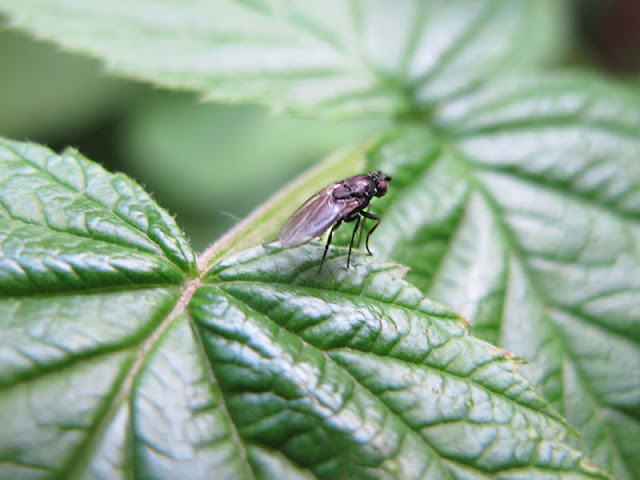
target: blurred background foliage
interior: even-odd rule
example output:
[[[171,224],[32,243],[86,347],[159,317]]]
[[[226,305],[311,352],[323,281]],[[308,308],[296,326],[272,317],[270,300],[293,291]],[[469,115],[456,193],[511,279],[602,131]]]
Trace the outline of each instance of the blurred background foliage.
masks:
[[[195,94],[165,91],[146,84],[118,80],[103,74],[98,61],[64,52],[53,45],[10,30],[0,31],[0,135],[45,144],[58,151],[70,144],[109,170],[126,172],[153,193],[160,204],[176,215],[197,250],[201,250],[305,168],[337,149],[371,136],[385,127],[385,120],[378,119],[332,122],[272,114],[262,107],[223,105],[200,102]],[[573,0],[565,45],[558,45],[560,61],[568,66],[595,68],[612,75],[637,78],[640,67],[640,2],[636,0]]]

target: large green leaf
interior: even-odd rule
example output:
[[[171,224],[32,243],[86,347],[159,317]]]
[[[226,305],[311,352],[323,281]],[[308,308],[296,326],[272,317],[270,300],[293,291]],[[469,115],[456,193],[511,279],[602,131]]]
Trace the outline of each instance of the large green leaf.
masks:
[[[207,253],[194,277],[192,254],[173,221],[134,182],[119,174],[110,174],[70,150],[58,155],[40,146],[3,140],[0,144],[0,199],[2,207],[0,334],[0,478],[338,478],[609,478],[567,443],[567,427],[564,421],[517,371],[517,359],[498,348],[468,335],[467,327],[453,311],[431,301],[401,278],[406,270],[392,263],[376,264],[360,254],[347,271],[344,248],[331,248],[323,275],[316,274],[323,247],[317,243],[286,251],[275,245],[246,249],[215,263],[212,259],[230,245],[224,240]],[[242,226],[236,236],[249,235],[261,223],[253,219]],[[353,155],[339,157],[353,167]]]
[[[103,59],[109,69],[136,79],[146,79],[159,85],[196,90],[208,98],[237,102],[257,102],[278,109],[289,108],[315,114],[392,113],[424,107],[468,89],[498,73],[532,65],[549,56],[562,6],[552,0],[467,0],[452,2],[439,0],[286,2],[264,0],[238,1],[151,2],[138,0],[85,1],[65,0],[0,0],[0,7],[8,13],[10,24],[34,31],[39,37],[52,39],[68,48],[85,52]]]

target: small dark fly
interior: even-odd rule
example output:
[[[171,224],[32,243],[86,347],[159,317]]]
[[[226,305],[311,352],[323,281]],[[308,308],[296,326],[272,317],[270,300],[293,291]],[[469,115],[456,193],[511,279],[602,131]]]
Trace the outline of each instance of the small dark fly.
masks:
[[[392,179],[378,171],[374,173],[353,176],[331,184],[308,199],[284,224],[279,234],[279,240],[284,248],[292,248],[306,243],[315,238],[320,236],[332,225],[319,269],[321,272],[334,231],[344,222],[356,222],[349,247],[347,262],[347,269],[349,267],[352,248],[358,231],[360,231],[359,246],[365,219],[375,220],[375,224],[368,232],[365,243],[367,252],[371,255],[368,243],[371,235],[378,226],[381,218],[365,210],[373,197],[381,197],[387,193],[387,183]]]

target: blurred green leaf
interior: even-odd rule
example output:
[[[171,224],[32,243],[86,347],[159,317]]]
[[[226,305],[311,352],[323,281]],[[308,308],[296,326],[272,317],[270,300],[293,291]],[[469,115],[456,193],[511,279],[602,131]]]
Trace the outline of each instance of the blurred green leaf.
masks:
[[[0,29],[0,84],[1,88],[0,117],[0,135],[18,137],[57,139],[101,120],[123,105],[130,96],[131,90],[126,82],[106,78],[101,74],[98,62],[63,52],[56,46],[42,42],[37,42],[21,33]]]
[[[525,476],[529,478],[609,478],[566,442],[566,423],[517,371],[517,359],[500,349],[470,336],[457,314],[432,301],[400,278],[406,270],[394,264],[374,264],[364,257],[354,258],[351,270],[344,269],[345,249],[331,249],[323,275],[316,274],[323,248],[316,243],[293,250],[262,246],[236,253],[207,271],[203,258],[198,277],[192,279],[193,257],[174,221],[133,182],[120,174],[110,174],[69,149],[60,156],[36,144],[0,141],[0,225],[3,230],[0,253],[0,478],[201,478],[213,474],[218,478],[426,478]]]
[[[208,99],[230,102],[257,102],[277,110],[292,109],[316,115],[387,114],[425,108],[445,98],[457,95],[501,72],[530,67],[550,57],[564,8],[551,0],[465,0],[456,2],[404,0],[399,2],[274,2],[267,0],[237,2],[224,0],[212,2],[145,2],[125,0],[75,2],[68,0],[0,0],[0,5],[8,14],[12,25],[31,30],[68,48],[88,53],[104,60],[108,69],[136,79],[146,79],[158,85],[201,92]]]

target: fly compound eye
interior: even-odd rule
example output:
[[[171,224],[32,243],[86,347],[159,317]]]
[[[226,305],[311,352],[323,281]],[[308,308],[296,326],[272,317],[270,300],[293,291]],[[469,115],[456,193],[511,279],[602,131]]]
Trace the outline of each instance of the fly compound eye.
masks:
[[[382,181],[379,181],[377,186],[378,196],[380,196],[384,195],[387,191],[387,184],[385,180],[380,180]]]

